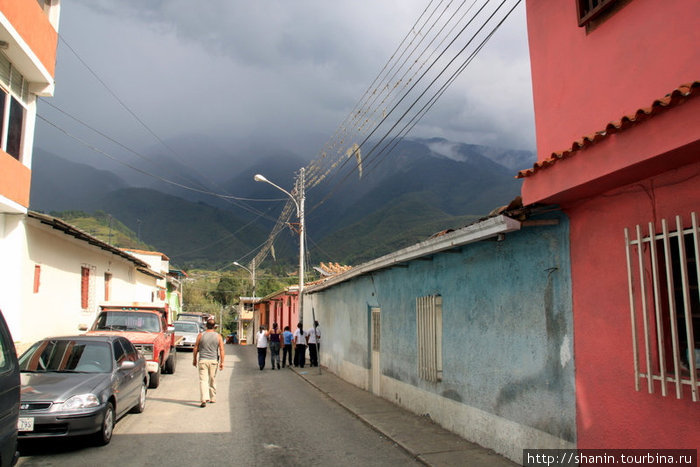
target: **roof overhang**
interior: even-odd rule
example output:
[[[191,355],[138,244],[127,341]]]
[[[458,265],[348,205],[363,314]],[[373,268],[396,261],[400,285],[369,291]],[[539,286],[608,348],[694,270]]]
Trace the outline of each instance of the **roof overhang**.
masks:
[[[150,269],[149,265],[145,262],[125,252],[120,249],[102,241],[63,221],[55,217],[33,211],[28,211],[27,216],[40,222],[40,223],[62,232],[79,240],[123,258],[136,266],[137,270],[145,274],[158,278],[163,279],[164,276]]]
[[[314,293],[359,276],[379,270],[389,268],[413,260],[432,255],[437,253],[498,236],[498,235],[520,230],[521,222],[504,215],[499,215],[478,222],[438,237],[427,240],[360,265],[346,272],[332,277],[317,285],[311,286],[305,289],[305,293]]]

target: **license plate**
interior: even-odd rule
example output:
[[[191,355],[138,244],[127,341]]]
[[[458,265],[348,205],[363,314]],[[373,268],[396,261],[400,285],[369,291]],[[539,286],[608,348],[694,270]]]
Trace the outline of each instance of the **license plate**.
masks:
[[[17,424],[18,431],[33,431],[34,427],[34,418],[32,417],[20,417],[18,420],[18,426]]]

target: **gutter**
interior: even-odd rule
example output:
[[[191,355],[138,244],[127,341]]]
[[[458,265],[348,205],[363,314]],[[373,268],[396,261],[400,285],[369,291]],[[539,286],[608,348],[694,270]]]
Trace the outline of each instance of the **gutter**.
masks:
[[[346,272],[333,276],[318,285],[311,286],[305,289],[305,293],[311,294],[320,291],[351,279],[377,270],[384,269],[437,253],[498,236],[498,235],[520,230],[521,222],[504,215],[498,215],[470,225],[441,236],[424,241],[395,252],[373,260],[353,268]]]

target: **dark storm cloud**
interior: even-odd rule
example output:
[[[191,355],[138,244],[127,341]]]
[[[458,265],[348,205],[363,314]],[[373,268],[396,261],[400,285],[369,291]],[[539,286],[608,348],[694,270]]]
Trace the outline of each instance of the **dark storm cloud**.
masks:
[[[62,3],[61,35],[142,121],[164,140],[189,134],[200,135],[217,141],[258,139],[310,155],[319,150],[356,103],[428,3],[424,0],[330,2],[318,0],[239,1],[143,0],[80,0]],[[531,90],[524,18],[522,5],[413,132],[417,136],[443,136],[451,140],[534,149]],[[52,102],[122,141],[140,149],[155,145],[154,137],[133,119],[97,82],[65,46],[60,45],[57,72],[57,90]],[[40,128],[37,135],[38,145],[58,145],[57,136]]]

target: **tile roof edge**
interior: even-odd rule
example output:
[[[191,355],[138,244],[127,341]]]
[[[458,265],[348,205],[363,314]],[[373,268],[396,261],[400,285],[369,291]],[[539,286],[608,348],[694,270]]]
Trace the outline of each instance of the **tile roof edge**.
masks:
[[[604,129],[582,137],[572,143],[571,147],[564,150],[551,153],[550,158],[535,162],[532,168],[519,171],[515,178],[519,179],[528,177],[555,164],[559,161],[573,156],[578,151],[596,143],[608,136],[625,130],[634,124],[652,117],[662,111],[673,107],[687,99],[700,94],[697,90],[700,86],[700,79],[679,86],[662,98],[654,100],[650,106],[639,108],[632,114],[624,115],[618,120],[608,122]]]

